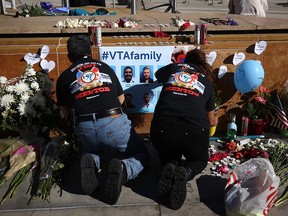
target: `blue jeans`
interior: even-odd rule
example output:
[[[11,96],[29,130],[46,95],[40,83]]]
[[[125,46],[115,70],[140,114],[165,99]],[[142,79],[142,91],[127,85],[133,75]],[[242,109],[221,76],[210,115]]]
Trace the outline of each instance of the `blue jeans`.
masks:
[[[100,169],[101,163],[99,154],[103,153],[108,149],[119,152],[124,154],[126,153],[128,141],[132,138],[131,131],[131,122],[125,113],[115,118],[109,117],[102,118],[95,121],[89,121],[79,122],[76,128],[82,147],[83,153],[90,153],[93,157],[97,168]],[[137,177],[139,173],[143,170],[143,166],[140,160],[136,159],[137,155],[134,157],[132,151],[129,157],[122,160],[126,168],[127,172],[127,180],[133,179]]]

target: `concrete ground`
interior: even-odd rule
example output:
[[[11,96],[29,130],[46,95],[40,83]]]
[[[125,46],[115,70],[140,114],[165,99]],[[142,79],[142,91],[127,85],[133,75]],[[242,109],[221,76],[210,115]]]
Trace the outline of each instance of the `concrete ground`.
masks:
[[[67,172],[63,192],[61,196],[58,187],[52,189],[50,199],[50,203],[41,199],[33,200],[27,205],[30,197],[27,193],[27,189],[29,184],[29,178],[20,187],[12,199],[7,199],[0,207],[0,216],[47,216],[94,215],[100,216],[110,215],[125,216],[129,215],[146,216],[170,216],[178,215],[213,216],[217,215],[221,216],[225,216],[224,191],[227,181],[228,175],[217,177],[211,175],[210,164],[205,171],[187,183],[187,197],[183,206],[178,210],[173,210],[166,206],[159,198],[156,191],[158,174],[160,170],[160,166],[156,151],[148,141],[147,145],[152,158],[151,165],[145,170],[135,179],[127,183],[123,187],[122,192],[118,201],[115,205],[106,204],[101,193],[101,184],[99,191],[92,196],[84,195],[81,189],[80,182],[80,177],[79,160],[76,158]],[[288,201],[280,206],[274,207],[269,212],[268,216],[282,216],[287,215]],[[269,137],[282,139],[287,142],[288,139],[275,134]],[[0,197],[2,197],[6,188],[4,186],[0,192]],[[284,186],[279,189],[279,195],[283,193]],[[210,143],[217,145],[214,140]]]
[[[228,13],[228,4],[229,0],[222,0],[222,4],[220,0],[176,0],[176,10],[182,14],[197,12],[211,12],[224,13]],[[288,19],[288,0],[268,0],[269,9],[268,10],[267,17],[274,18],[283,18]],[[146,9],[156,6],[168,3],[168,0],[143,0]],[[21,5],[26,4],[30,5],[34,3],[40,2],[41,1],[23,0],[15,0],[16,9]],[[62,2],[66,2],[69,0],[49,0],[54,6],[62,6]],[[111,9],[114,5],[113,0],[106,0],[106,7]],[[164,12],[168,6],[158,7],[159,8],[151,9],[154,11]],[[7,12],[10,13],[11,3],[12,0],[5,0],[7,7]],[[144,8],[140,5],[141,0],[136,0],[138,10]],[[115,7],[126,7],[126,5],[117,5],[118,0],[114,0],[115,2]],[[168,12],[171,13],[171,10]],[[137,9],[136,12],[137,14]]]
[[[50,199],[50,203],[40,200],[32,200],[28,206],[29,194],[26,194],[29,183],[29,179],[21,186],[12,199],[8,199],[4,204],[0,205],[0,215],[3,216],[54,216],[87,215],[100,216],[110,215],[125,216],[129,215],[146,216],[170,216],[175,215],[190,216],[206,216],[225,215],[224,196],[224,190],[227,180],[227,176],[218,177],[212,176],[208,166],[206,170],[202,174],[197,176],[187,184],[187,198],[182,208],[176,211],[172,210],[161,203],[156,192],[157,178],[160,168],[159,162],[156,151],[151,144],[147,144],[153,159],[150,167],[142,172],[138,178],[126,184],[123,188],[118,202],[113,206],[106,204],[100,194],[93,196],[83,195],[80,186],[79,166],[76,160],[67,174],[66,185],[61,196],[57,187],[52,190]],[[181,13],[192,13],[196,11],[224,13],[228,13],[228,0],[223,0],[223,4],[218,4],[217,0],[211,5],[212,1],[200,0],[190,0],[183,4],[182,1],[177,1],[176,9]],[[269,8],[267,17],[288,19],[288,5],[287,0],[268,0],[269,4]],[[271,216],[282,216],[287,215],[288,202],[272,208],[268,215]],[[168,2],[164,0],[153,0],[147,1],[147,8]],[[16,0],[16,6],[18,7],[22,4],[32,4],[33,0]],[[51,0],[54,6],[61,6],[60,0]],[[168,7],[161,7],[156,9],[160,15]],[[110,0],[105,2],[109,8],[113,7],[112,1]],[[6,190],[1,187],[0,196],[1,198]],[[116,7],[127,7],[122,5],[116,5]],[[211,140],[211,144],[216,143]],[[282,187],[280,191],[285,190]]]

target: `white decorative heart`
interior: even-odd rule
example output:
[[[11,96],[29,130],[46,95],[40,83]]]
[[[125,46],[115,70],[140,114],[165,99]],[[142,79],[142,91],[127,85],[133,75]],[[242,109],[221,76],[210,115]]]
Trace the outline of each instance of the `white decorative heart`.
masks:
[[[221,79],[227,72],[228,71],[227,66],[223,65],[221,66],[220,66],[218,74],[218,79]]]
[[[40,57],[41,59],[45,59],[49,53],[50,52],[50,48],[46,45],[44,45],[41,49]]]
[[[41,61],[40,64],[40,65],[45,72],[48,73],[55,68],[55,62],[53,61],[49,61],[49,62],[45,59]]]
[[[39,62],[40,60],[40,56],[38,54],[34,53],[35,54],[29,53],[28,53],[24,56],[24,60],[29,64],[32,64],[33,65]]]
[[[211,67],[212,65],[216,59],[217,55],[217,53],[215,51],[211,51],[207,56],[206,54],[206,61]]]
[[[245,61],[245,57],[246,57],[244,53],[241,52],[237,53],[237,51],[234,55],[233,60],[233,65],[237,65],[243,61],[244,59]]]
[[[266,41],[261,41],[259,42],[260,43],[256,42],[254,50],[254,52],[258,55],[262,54],[265,49],[266,49],[267,43]]]

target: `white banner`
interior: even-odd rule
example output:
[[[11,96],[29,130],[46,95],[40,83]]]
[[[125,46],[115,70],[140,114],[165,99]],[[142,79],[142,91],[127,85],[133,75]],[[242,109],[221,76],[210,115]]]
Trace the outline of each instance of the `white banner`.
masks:
[[[125,97],[128,104],[127,109],[127,113],[149,113],[154,112],[154,109],[159,97],[160,92],[162,87],[158,83],[154,75],[155,72],[160,68],[170,63],[171,63],[171,58],[172,52],[175,50],[175,46],[140,46],[132,47],[126,46],[124,47],[118,46],[112,47],[99,47],[100,60],[106,63],[112,67],[117,75],[124,90]],[[125,76],[132,72],[132,79],[127,76],[125,80],[124,73],[125,69]],[[182,47],[187,51],[188,46]],[[145,79],[145,75],[150,75]]]

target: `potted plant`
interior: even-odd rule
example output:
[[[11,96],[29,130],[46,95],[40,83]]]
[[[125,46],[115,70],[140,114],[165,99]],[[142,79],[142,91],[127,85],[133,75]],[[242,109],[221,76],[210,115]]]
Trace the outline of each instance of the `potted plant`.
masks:
[[[246,109],[248,116],[249,119],[248,132],[249,135],[262,135],[265,128],[268,122],[271,118],[272,116],[271,109],[269,105],[271,96],[270,95],[270,90],[265,87],[261,85],[259,88],[259,95],[257,95],[251,98],[250,99],[246,105]]]

